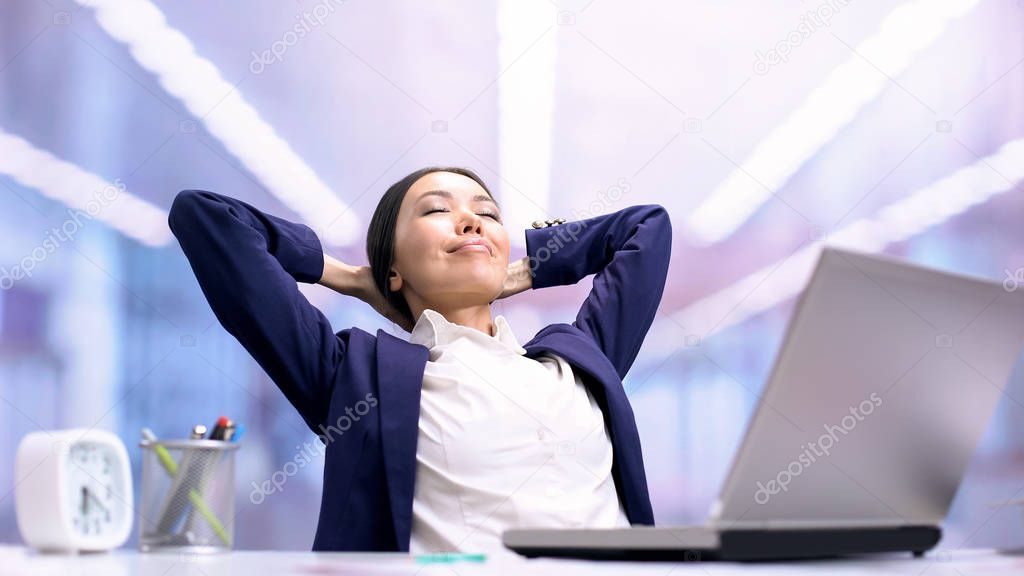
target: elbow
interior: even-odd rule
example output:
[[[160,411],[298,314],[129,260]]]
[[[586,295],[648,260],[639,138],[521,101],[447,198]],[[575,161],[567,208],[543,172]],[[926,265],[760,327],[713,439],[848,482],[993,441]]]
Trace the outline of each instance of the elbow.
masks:
[[[672,242],[672,224],[668,211],[662,204],[645,204],[633,205],[625,208],[618,213],[626,224],[633,229],[641,229],[648,246],[658,248],[666,252],[670,250]]]
[[[189,220],[191,215],[195,213],[197,206],[201,201],[198,191],[194,190],[182,190],[176,194],[169,211],[168,216],[168,224],[172,231],[176,234],[180,224],[185,221]]]
[[[666,274],[671,256],[672,242],[672,225],[670,216],[667,210],[661,204],[652,204],[644,206],[648,211],[645,217],[645,221],[654,233],[650,235],[652,239],[652,245],[660,256],[659,260],[664,273]]]
[[[648,204],[641,207],[644,211],[644,220],[657,230],[657,237],[665,243],[671,245],[672,237],[672,226],[671,219],[668,212],[665,207],[659,204]]]
[[[671,234],[671,222],[669,214],[666,208],[659,204],[652,204],[650,205],[652,212],[652,217],[656,218],[661,226],[665,228],[667,233]]]
[[[168,214],[168,225],[174,235],[180,239],[180,232],[188,228],[190,223],[194,225],[200,219],[205,206],[211,201],[211,192],[189,189],[178,192],[173,201]]]

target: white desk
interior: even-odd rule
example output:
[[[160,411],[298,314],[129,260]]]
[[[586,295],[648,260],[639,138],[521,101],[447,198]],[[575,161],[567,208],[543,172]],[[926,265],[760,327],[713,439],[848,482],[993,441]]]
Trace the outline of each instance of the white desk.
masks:
[[[21,547],[0,546],[0,575],[85,576],[211,576],[288,575],[329,576],[386,574],[432,576],[512,575],[533,574],[554,576],[647,574],[655,576],[694,574],[705,576],[724,576],[732,574],[811,574],[834,573],[847,575],[970,576],[998,576],[1024,573],[1024,554],[1000,553],[992,550],[936,551],[916,560],[905,554],[871,559],[766,564],[702,563],[629,563],[534,559],[528,560],[515,557],[501,557],[484,563],[418,564],[408,556],[393,554],[345,554],[337,553],[237,551],[218,555],[194,556],[168,553],[142,554],[124,548],[110,553],[76,555],[41,555]]]

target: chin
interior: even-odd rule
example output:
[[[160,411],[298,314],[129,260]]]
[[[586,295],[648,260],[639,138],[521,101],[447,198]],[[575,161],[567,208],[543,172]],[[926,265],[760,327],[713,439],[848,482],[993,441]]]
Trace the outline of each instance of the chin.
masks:
[[[476,275],[467,275],[461,274],[454,277],[455,282],[449,282],[444,292],[448,294],[457,294],[460,302],[468,304],[478,299],[482,302],[490,302],[495,294],[500,293],[502,282],[497,280],[491,273]]]
[[[459,278],[467,279],[474,278],[485,281],[489,281],[495,277],[499,272],[499,268],[495,261],[484,261],[482,258],[477,261],[472,261],[468,259],[457,263],[453,266]],[[507,269],[507,265],[500,268],[503,271]]]

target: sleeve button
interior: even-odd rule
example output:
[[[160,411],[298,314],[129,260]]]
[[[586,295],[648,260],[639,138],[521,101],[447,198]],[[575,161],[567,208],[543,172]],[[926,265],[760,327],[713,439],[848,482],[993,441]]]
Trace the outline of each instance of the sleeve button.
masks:
[[[538,220],[533,222],[532,223],[533,228],[537,229],[542,228],[546,226],[545,222],[543,221]]]

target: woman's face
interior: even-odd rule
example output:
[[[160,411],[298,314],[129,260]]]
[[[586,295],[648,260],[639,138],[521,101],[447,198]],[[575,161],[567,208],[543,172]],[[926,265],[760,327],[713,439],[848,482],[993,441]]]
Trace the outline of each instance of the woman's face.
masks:
[[[423,176],[413,184],[403,199],[396,224],[393,271],[398,274],[389,278],[389,289],[402,291],[414,314],[418,316],[422,308],[450,309],[490,303],[501,293],[509,261],[509,238],[496,205],[484,189],[471,178],[451,172],[435,172]]]

